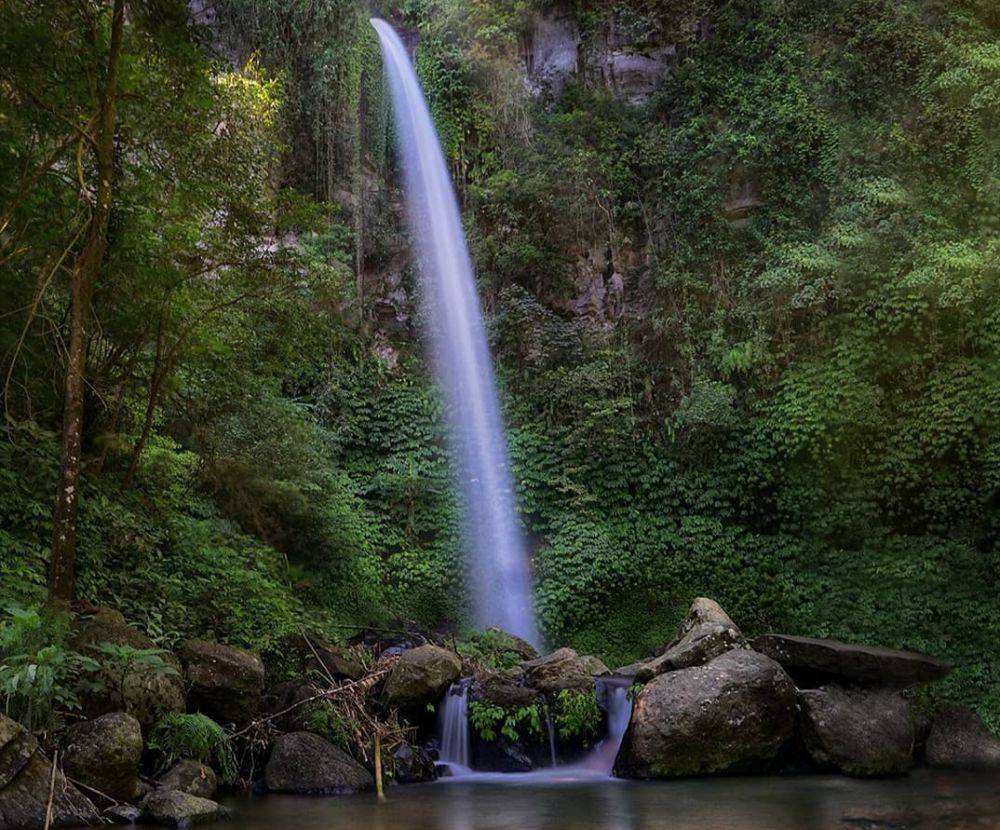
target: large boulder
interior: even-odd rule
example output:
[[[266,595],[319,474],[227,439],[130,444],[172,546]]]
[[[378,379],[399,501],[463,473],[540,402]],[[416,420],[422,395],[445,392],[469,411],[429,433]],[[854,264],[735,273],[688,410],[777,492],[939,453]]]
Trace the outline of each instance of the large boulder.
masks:
[[[993,735],[979,716],[967,707],[955,705],[945,705],[940,708],[935,716],[925,748],[926,760],[929,766],[962,769],[1000,769],[1000,738]]]
[[[700,597],[695,599],[687,615],[680,625],[677,638],[665,647],[658,656],[617,669],[616,674],[640,681],[647,681],[663,672],[703,665],[723,653],[736,648],[745,648],[747,644],[740,630],[719,605],[711,599]]]
[[[0,826],[6,830],[39,830],[45,826],[50,788],[53,793],[51,827],[72,827],[99,823],[100,817],[95,805],[72,785],[58,768],[53,771],[52,763],[39,750],[36,738],[14,721],[0,714]]]
[[[458,679],[462,666],[460,658],[452,652],[442,647],[428,644],[404,652],[394,663],[386,681],[385,692],[387,702],[391,705],[409,708],[437,702],[453,682]]]
[[[753,651],[741,649],[725,653],[705,665],[662,674],[650,681],[637,695],[631,721],[616,763],[616,773],[624,777],[667,778],[713,773],[751,771],[766,768],[793,735],[797,689],[778,663]]]
[[[952,664],[920,653],[877,647],[851,644],[833,640],[781,634],[767,634],[753,640],[753,648],[779,662],[802,687],[823,685],[828,682],[846,681],[852,685],[867,685],[902,688],[943,678],[953,669]]]
[[[110,712],[123,711],[132,715],[145,727],[150,727],[165,714],[185,711],[185,693],[180,663],[174,655],[168,653],[163,656],[164,662],[173,668],[175,672],[165,673],[141,664],[130,667],[122,680],[102,670],[83,697],[84,711],[89,718]],[[146,635],[128,624],[120,613],[111,609],[98,609],[91,614],[79,617],[75,623],[71,644],[73,650],[100,659],[99,647],[104,643],[143,650],[156,649],[156,644]]]
[[[126,713],[119,712],[103,715],[93,720],[76,723],[67,730],[62,742],[62,759],[65,771],[74,780],[120,801],[131,801],[140,795],[139,768],[144,746],[141,727],[137,719]]]
[[[189,686],[189,706],[223,723],[246,724],[257,714],[264,683],[264,667],[259,655],[253,652],[209,641],[192,640],[185,643],[182,652],[186,680]]]
[[[157,780],[157,789],[173,790],[208,799],[212,798],[217,788],[217,776],[212,768],[198,761],[187,759],[182,759],[176,763]]]
[[[175,790],[157,789],[148,795],[143,803],[143,817],[148,823],[171,827],[188,827],[195,824],[212,822],[225,818],[229,815],[228,809],[211,800]]]
[[[273,792],[308,794],[346,794],[371,789],[374,785],[374,779],[368,771],[349,756],[321,737],[307,732],[294,732],[279,737],[275,743],[265,769],[265,782],[267,789]]]
[[[897,692],[889,690],[846,689],[833,685],[804,691],[799,692],[801,736],[812,760],[821,767],[834,769],[854,777],[869,777],[902,774],[912,766],[915,737],[914,720],[909,702]]]
[[[607,667],[597,658],[579,655],[572,648],[561,648],[556,651],[536,659],[522,662],[521,666],[524,670],[524,681],[526,685],[545,693],[553,693],[564,690],[588,691],[594,689],[594,677],[608,673]]]
[[[323,692],[319,685],[311,681],[289,680],[268,689],[262,696],[260,708],[261,714],[272,717],[271,724],[280,731],[289,732],[306,729],[310,718],[323,703],[316,697]]]

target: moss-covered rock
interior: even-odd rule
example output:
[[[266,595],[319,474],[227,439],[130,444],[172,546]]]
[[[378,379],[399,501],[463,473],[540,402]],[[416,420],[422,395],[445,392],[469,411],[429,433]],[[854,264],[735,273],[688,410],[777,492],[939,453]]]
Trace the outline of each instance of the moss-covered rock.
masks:
[[[144,746],[141,727],[137,719],[123,711],[104,715],[93,720],[77,723],[68,729],[62,741],[62,757],[65,770],[70,777],[113,798],[124,801],[131,801],[140,795],[139,768]]]
[[[459,678],[462,666],[460,658],[454,653],[444,648],[429,644],[404,652],[391,668],[385,687],[387,704],[406,708],[418,706],[428,703],[436,703],[453,682]]]
[[[246,724],[257,714],[264,685],[264,665],[257,653],[206,640],[191,640],[184,644],[181,654],[185,669],[185,678],[189,686],[189,707],[201,712],[221,723]]]
[[[375,781],[369,772],[348,755],[321,737],[307,732],[295,732],[281,736],[276,740],[265,769],[265,782],[267,789],[273,792],[337,795],[372,789]]]

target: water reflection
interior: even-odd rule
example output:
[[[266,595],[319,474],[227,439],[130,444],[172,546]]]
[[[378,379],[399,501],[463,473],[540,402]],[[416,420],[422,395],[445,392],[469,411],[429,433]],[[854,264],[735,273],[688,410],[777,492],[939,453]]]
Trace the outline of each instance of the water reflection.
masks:
[[[386,830],[842,830],[899,827],[933,830],[1000,830],[1000,775],[944,774],[920,771],[904,779],[863,781],[831,776],[784,778],[741,778],[655,783],[611,781],[561,781],[553,777],[515,783],[516,779],[459,781],[422,786],[392,788],[384,805],[367,795],[344,798],[307,798],[275,796],[234,801],[235,822],[217,827],[244,830],[329,830],[335,828]]]

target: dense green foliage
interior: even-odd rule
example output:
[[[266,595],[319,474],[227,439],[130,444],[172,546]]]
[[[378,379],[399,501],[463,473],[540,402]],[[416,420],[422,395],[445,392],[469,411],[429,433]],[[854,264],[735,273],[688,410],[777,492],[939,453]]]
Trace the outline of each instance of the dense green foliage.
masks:
[[[219,771],[222,780],[227,783],[235,783],[239,771],[236,759],[229,737],[223,727],[201,713],[193,714],[170,713],[161,718],[154,726],[149,737],[149,748],[159,756],[161,768],[166,769],[179,759],[189,759],[214,765]]]
[[[771,628],[933,651],[961,664],[941,691],[1000,719],[1000,240],[1000,16],[990,1],[627,0],[565,3],[590,49],[610,27],[634,46],[676,45],[670,69],[647,102],[632,107],[590,75],[572,79],[558,99],[527,95],[520,56],[534,16],[554,8],[540,0],[400,0],[382,10],[417,36],[416,59],[460,190],[498,362],[523,517],[534,547],[539,609],[548,638],[621,664],[667,641],[694,594],[715,597],[749,635]],[[77,596],[121,608],[166,647],[194,634],[260,647],[293,630],[407,618],[429,625],[464,621],[463,563],[440,407],[419,346],[420,313],[385,322],[386,295],[415,292],[395,205],[386,96],[363,4],[340,0],[303,4],[226,0],[214,34],[190,26],[182,3],[162,0],[128,21],[118,145],[118,179],[109,258],[96,293],[91,337]],[[76,250],[92,184],[79,132],[89,120],[109,24],[103,3],[16,4],[0,29],[0,345],[6,432],[0,444],[0,599],[41,601],[51,528],[68,298],[66,263]],[[603,304],[577,302],[596,277],[607,290],[614,271],[625,288]],[[469,655],[501,666],[511,656],[479,641]],[[221,38],[240,59],[236,70],[205,46]]]

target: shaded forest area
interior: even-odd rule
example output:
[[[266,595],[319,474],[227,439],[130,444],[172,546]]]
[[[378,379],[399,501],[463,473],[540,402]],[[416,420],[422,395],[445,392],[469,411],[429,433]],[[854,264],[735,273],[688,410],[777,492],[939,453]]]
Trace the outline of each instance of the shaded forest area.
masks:
[[[498,365],[525,528],[532,541],[540,616],[549,639],[622,665],[668,639],[693,595],[715,596],[749,634],[776,629],[928,651],[960,663],[939,689],[1000,725],[1000,222],[1000,11],[992,1],[628,0],[556,4],[534,0],[399,0],[379,9],[408,34],[459,188]],[[0,601],[23,608],[56,599],[118,608],[167,648],[196,635],[261,649],[307,627],[335,637],[367,623],[464,627],[463,561],[439,401],[421,348],[421,315],[399,209],[391,120],[368,9],[351,0],[218,0],[212,3],[25,1],[5,6],[0,34],[0,371],[4,412],[0,457]],[[600,70],[623,55],[652,60],[659,74],[639,91]],[[562,75],[541,48],[554,37],[574,43],[578,62]]]

